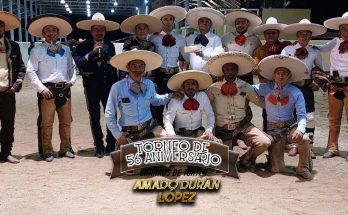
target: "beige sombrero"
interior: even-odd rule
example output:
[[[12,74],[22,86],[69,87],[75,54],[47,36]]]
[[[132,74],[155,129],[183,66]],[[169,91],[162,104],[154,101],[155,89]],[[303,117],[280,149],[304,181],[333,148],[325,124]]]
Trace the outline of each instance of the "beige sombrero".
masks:
[[[193,79],[197,81],[199,85],[199,90],[203,90],[207,88],[213,83],[212,80],[211,76],[207,73],[202,71],[196,70],[186,70],[188,71],[183,71],[176,74],[169,79],[167,85],[170,90],[175,91],[181,91],[182,89],[183,82],[190,79]]]
[[[266,23],[258,26],[256,27],[252,30],[253,34],[258,35],[263,35],[265,30],[279,30],[277,31],[282,32],[285,27],[287,26],[286,24],[278,23],[277,19],[273,17],[269,17],[266,21]]]
[[[196,8],[189,10],[187,14],[186,15],[186,20],[188,24],[191,28],[198,29],[199,29],[198,25],[198,21],[199,19],[204,17],[209,18],[212,22],[212,27],[214,28],[223,26],[225,21],[224,15],[219,11],[212,8],[202,7],[196,7]]]
[[[284,67],[290,70],[291,72],[291,77],[288,82],[297,82],[302,80],[306,77],[308,72],[307,69],[306,65],[300,60],[295,57],[290,56],[278,55],[271,55],[261,60],[258,66],[260,70],[260,74],[264,77],[269,80],[273,80],[274,74],[275,69],[279,67]]]
[[[51,25],[55,26],[59,29],[59,33],[58,37],[64,37],[68,35],[72,32],[73,28],[70,20],[62,15],[54,14],[48,13],[50,14],[45,14],[37,16],[29,21],[28,25],[27,26],[27,30],[32,36],[43,37],[42,33],[42,29],[46,26]]]
[[[207,67],[209,72],[214,75],[217,76],[223,76],[223,74],[222,67],[227,63],[233,63],[237,64],[239,68],[238,71],[238,76],[246,74],[252,71],[252,70],[255,66],[255,63],[252,57],[247,54],[241,52],[231,51],[229,52],[225,52],[221,54],[217,55],[213,57],[206,63],[206,67]]]
[[[20,25],[20,20],[14,15],[8,12],[2,11],[0,13],[0,20],[5,23],[5,31],[7,31],[15,29],[19,27]]]
[[[346,12],[341,16],[343,17],[338,17],[329,19],[324,22],[324,26],[331,29],[338,30],[339,30],[339,26],[343,24],[348,24],[348,12]]]
[[[249,25],[248,29],[252,29],[262,23],[262,19],[257,15],[251,11],[248,10],[244,8],[240,8],[242,9],[234,9],[229,12],[225,15],[226,23],[226,25],[233,26],[231,27],[235,28],[235,20],[239,18],[244,18],[248,20],[249,21]]]
[[[145,62],[146,66],[145,71],[150,71],[155,69],[159,67],[162,63],[162,57],[158,54],[157,53],[145,50],[140,50],[134,49],[134,50],[123,52],[117,55],[113,56],[110,60],[110,64],[114,67],[121,70],[126,71],[128,71],[127,66],[130,61],[137,60],[141,60]]]
[[[106,21],[104,15],[98,12],[93,15],[91,20],[84,20],[77,23],[76,26],[80,29],[90,31],[92,26],[101,25],[106,27],[106,31],[111,31],[118,30],[120,26],[119,23],[107,20]]]
[[[284,28],[283,33],[288,34],[294,36],[296,36],[296,34],[298,31],[305,30],[310,31],[312,32],[312,36],[315,36],[323,34],[327,31],[326,27],[325,27],[322,25],[314,23],[312,23],[307,19],[303,19],[298,23],[290,24]]]
[[[120,27],[122,32],[128,33],[130,34],[134,34],[136,25],[140,24],[144,24],[148,25],[149,29],[149,33],[153,33],[161,31],[162,25],[161,21],[157,18],[152,16],[146,15],[135,15],[128,18],[122,22]]]
[[[163,6],[165,7],[161,7],[154,10],[149,13],[150,16],[153,16],[161,20],[162,17],[166,15],[170,15],[174,16],[175,20],[175,22],[179,22],[184,19],[185,19],[187,11],[183,8],[178,6]]]

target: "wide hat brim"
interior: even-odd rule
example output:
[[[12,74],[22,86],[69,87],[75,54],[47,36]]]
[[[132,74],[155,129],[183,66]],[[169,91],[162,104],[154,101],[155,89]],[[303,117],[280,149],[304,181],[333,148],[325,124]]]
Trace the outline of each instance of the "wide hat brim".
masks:
[[[284,29],[284,28],[288,25],[279,23],[277,24],[263,24],[254,28],[252,31],[253,34],[258,35],[263,35],[264,33],[264,31],[269,30],[277,30],[281,33],[282,33]]]
[[[208,68],[208,72],[216,76],[223,76],[223,72],[222,69],[223,65],[227,64],[228,63],[234,63],[238,65],[238,76],[246,74],[252,71],[252,70],[255,66],[255,62],[252,57],[247,54],[241,52],[231,51],[229,52],[225,52],[221,54],[217,55],[213,57],[206,63],[206,67]]]
[[[155,69],[159,67],[162,63],[162,57],[158,54],[157,53],[145,50],[132,50],[130,51],[126,51],[121,53],[114,56],[110,59],[110,64],[114,67],[120,70],[127,71],[127,66],[130,61],[137,60],[141,60],[145,62],[146,66],[145,71],[150,71]]]
[[[187,11],[183,8],[178,6],[163,6],[165,7],[161,7],[154,10],[149,13],[150,16],[153,16],[161,20],[162,17],[166,15],[170,15],[174,16],[175,20],[175,22],[179,22],[185,19]]]
[[[312,32],[312,36],[316,36],[324,34],[327,30],[326,27],[323,26],[319,24],[311,23],[294,23],[296,24],[291,24],[285,27],[283,31],[284,34],[287,34],[291,36],[296,36],[297,32],[300,31],[305,30],[310,31]]]
[[[107,32],[108,31],[114,31],[119,29],[120,28],[120,24],[119,23],[107,20],[82,20],[84,21],[80,21],[75,25],[80,29],[90,31],[92,26],[105,26]]]
[[[13,30],[19,27],[20,25],[20,20],[14,15],[10,13],[3,11],[1,11],[0,14],[0,20],[5,23],[5,31]]]
[[[196,8],[189,10],[186,16],[186,20],[188,24],[191,28],[198,29],[199,29],[198,24],[198,20],[203,17],[208,18],[212,21],[212,28],[221,27],[224,25],[225,21],[224,15],[220,12],[217,10],[210,8],[203,7],[199,7],[197,8]]]
[[[239,18],[244,18],[248,20],[249,20],[249,25],[248,29],[252,29],[262,23],[262,19],[259,16],[252,12],[246,10],[240,9],[235,9],[237,10],[233,10],[225,15],[226,25],[233,26],[231,27],[235,28],[235,20]]]
[[[32,36],[43,37],[42,33],[42,29],[46,26],[51,25],[55,26],[59,29],[59,33],[58,38],[64,37],[68,35],[72,32],[73,28],[70,20],[63,16],[55,14],[45,14],[43,15],[37,16],[29,21],[28,25],[27,26],[27,30]]]
[[[149,33],[151,33],[160,32],[162,28],[162,22],[157,18],[152,16],[146,15],[135,15],[128,18],[122,22],[120,27],[122,32],[133,34],[135,33],[135,27],[139,24],[144,24],[148,25],[149,29]]]
[[[259,64],[260,74],[262,76],[269,80],[273,80],[274,78],[274,73],[275,69],[279,67],[283,67],[289,69],[291,73],[291,76],[288,82],[297,82],[302,80],[305,79],[308,73],[306,65],[300,60],[295,57],[290,56],[278,55],[273,55],[265,58],[261,60]]]
[[[193,79],[197,81],[199,86],[199,90],[203,90],[208,88],[213,82],[211,77],[208,73],[197,70],[186,70],[188,71],[183,71],[176,74],[169,79],[167,85],[170,90],[175,91],[179,91],[183,90],[182,86],[185,80]]]
[[[348,24],[348,17],[335,17],[337,18],[332,18],[325,21],[324,24],[325,27],[336,30],[339,30],[339,26],[343,24]]]

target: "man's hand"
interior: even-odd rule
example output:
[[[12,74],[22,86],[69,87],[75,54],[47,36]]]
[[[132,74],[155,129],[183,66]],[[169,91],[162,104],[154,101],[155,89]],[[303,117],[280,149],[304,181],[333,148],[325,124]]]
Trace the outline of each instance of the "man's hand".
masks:
[[[123,48],[127,47],[131,44],[131,40],[129,39],[128,39],[124,42],[123,47]]]
[[[194,53],[198,56],[202,57],[203,59],[203,52],[200,50],[195,50]]]
[[[127,142],[126,136],[124,135],[123,135],[118,139],[117,140],[117,144],[119,148],[120,146],[126,144]]]
[[[103,41],[97,41],[94,45],[93,51],[94,53],[98,53],[100,48],[101,50],[103,47]]]
[[[203,136],[205,140],[206,139],[213,141],[214,140],[214,136],[212,132],[208,130],[207,130],[203,133],[202,138]]]
[[[65,82],[65,88],[64,86],[63,90],[68,89],[72,87],[72,83],[67,82],[66,84]]]
[[[16,91],[17,90],[13,87],[12,87],[6,91],[9,93],[15,93]]]
[[[303,133],[298,130],[295,130],[292,135],[292,139],[296,142],[297,142],[301,141],[303,137]]]
[[[53,95],[51,91],[47,88],[46,88],[41,92],[41,96],[42,95],[44,99],[49,99],[53,98]]]
[[[172,98],[178,100],[182,100],[184,98],[184,94],[180,92],[173,92]]]

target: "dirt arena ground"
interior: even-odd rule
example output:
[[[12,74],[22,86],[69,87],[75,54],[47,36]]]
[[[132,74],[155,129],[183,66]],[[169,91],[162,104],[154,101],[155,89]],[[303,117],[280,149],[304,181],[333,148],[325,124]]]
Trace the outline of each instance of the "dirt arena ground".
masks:
[[[240,180],[219,176],[214,177],[222,180],[222,187],[218,193],[198,193],[196,203],[191,206],[185,206],[181,204],[166,206],[159,206],[156,202],[157,193],[135,193],[131,190],[135,180],[120,178],[110,180],[106,173],[111,171],[112,165],[110,157],[99,159],[95,158],[92,139],[81,79],[79,78],[72,91],[73,107],[72,144],[77,155],[75,159],[57,158],[52,162],[41,161],[37,153],[37,142],[36,119],[38,115],[36,93],[27,82],[24,88],[17,96],[17,111],[15,129],[15,139],[13,154],[21,160],[21,164],[0,163],[0,214],[90,214],[297,214],[301,215],[312,214],[348,214],[348,162],[344,160],[348,147],[348,131],[346,119],[344,119],[340,139],[341,156],[326,160],[321,157],[325,149],[328,133],[327,104],[327,96],[320,92],[316,93],[317,123],[315,138],[315,153],[319,155],[314,162],[315,179],[311,181],[304,181],[295,176],[294,168],[297,163],[298,157],[292,158],[285,155],[288,172],[284,174],[273,174],[261,170],[255,173],[245,172],[240,174]],[[53,142],[55,151],[59,150],[58,126],[55,121]],[[253,106],[255,124],[261,126],[261,111]],[[257,162],[265,162],[265,156],[260,156]]]

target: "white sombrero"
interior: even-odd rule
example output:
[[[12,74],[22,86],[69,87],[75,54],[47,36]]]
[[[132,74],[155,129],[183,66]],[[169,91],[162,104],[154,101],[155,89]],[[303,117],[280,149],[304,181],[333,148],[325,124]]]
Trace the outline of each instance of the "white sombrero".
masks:
[[[260,70],[260,74],[264,77],[269,80],[273,80],[275,68],[282,67],[289,69],[291,72],[291,76],[288,82],[295,82],[300,81],[306,78],[308,72],[307,69],[306,65],[300,60],[295,57],[290,56],[278,55],[271,55],[261,60],[258,66]]]
[[[219,11],[212,8],[202,7],[198,7],[188,11],[188,12],[186,15],[186,20],[190,27],[195,29],[199,29],[198,24],[198,20],[203,17],[208,18],[212,21],[212,27],[214,28],[223,26],[225,21],[224,15]]]
[[[179,22],[184,19],[185,19],[187,11],[183,8],[178,6],[163,6],[165,7],[161,7],[154,10],[149,13],[150,16],[153,16],[161,20],[162,17],[166,15],[170,15],[174,16],[175,20],[175,22]]]
[[[339,26],[343,24],[348,24],[348,12],[346,12],[341,16],[343,17],[338,17],[329,19],[324,22],[324,26],[331,29],[338,30],[339,30]]]
[[[27,30],[32,36],[43,37],[42,33],[42,29],[46,26],[51,25],[55,26],[59,29],[59,33],[58,37],[64,37],[68,35],[72,32],[73,28],[71,24],[71,21],[65,17],[61,15],[56,14],[52,14],[48,14],[40,15],[30,20],[27,26]]]
[[[130,51],[126,51],[114,56],[110,59],[110,64],[114,67],[121,70],[126,71],[128,71],[127,66],[130,61],[137,60],[141,60],[145,62],[146,66],[145,71],[150,71],[155,69],[159,67],[162,63],[162,57],[158,54],[157,53],[145,50],[139,50],[135,49]]]
[[[226,25],[233,26],[231,27],[235,28],[235,20],[239,18],[244,18],[248,20],[249,21],[249,25],[248,29],[252,29],[262,23],[262,19],[259,16],[252,12],[244,8],[240,8],[242,9],[234,9],[229,12],[225,15],[226,23]]]
[[[77,23],[76,25],[79,29],[86,30],[90,31],[92,26],[100,25],[106,27],[106,31],[111,31],[118,30],[120,25],[119,24],[119,23],[107,20],[106,21],[104,15],[98,12],[93,15],[91,20],[84,20]]]
[[[20,20],[14,15],[8,12],[2,11],[0,13],[0,21],[4,22],[5,24],[5,31],[7,31],[15,29],[19,27],[20,25]]]
[[[135,30],[135,27],[139,24],[146,24],[149,28],[149,33],[153,33],[161,31],[162,25],[161,21],[157,18],[152,16],[146,15],[135,15],[128,18],[122,22],[120,27],[122,32],[128,33],[130,34],[134,34]]]
[[[266,21],[266,23],[258,26],[256,27],[252,30],[253,34],[258,35],[263,35],[265,30],[279,30],[277,31],[282,32],[285,27],[287,26],[286,24],[278,23],[277,19],[273,17],[269,17]]]
[[[229,52],[225,52],[221,54],[217,55],[213,57],[206,63],[206,67],[207,67],[209,72],[214,75],[217,76],[223,76],[223,74],[222,67],[227,63],[234,63],[238,65],[238,76],[246,74],[252,71],[252,69],[255,67],[255,63],[252,57],[247,54],[241,52],[231,51]]]
[[[197,81],[199,85],[199,90],[203,90],[207,88],[213,83],[212,80],[211,76],[208,73],[197,70],[186,70],[188,71],[183,71],[176,74],[169,79],[167,85],[170,90],[175,91],[181,91],[182,89],[183,82],[187,81],[185,80],[193,79]]]
[[[312,32],[312,36],[315,36],[323,34],[327,31],[326,27],[325,27],[322,25],[314,23],[312,23],[307,19],[303,19],[298,23],[290,24],[284,28],[283,33],[295,36],[298,31],[305,30],[310,31]]]

